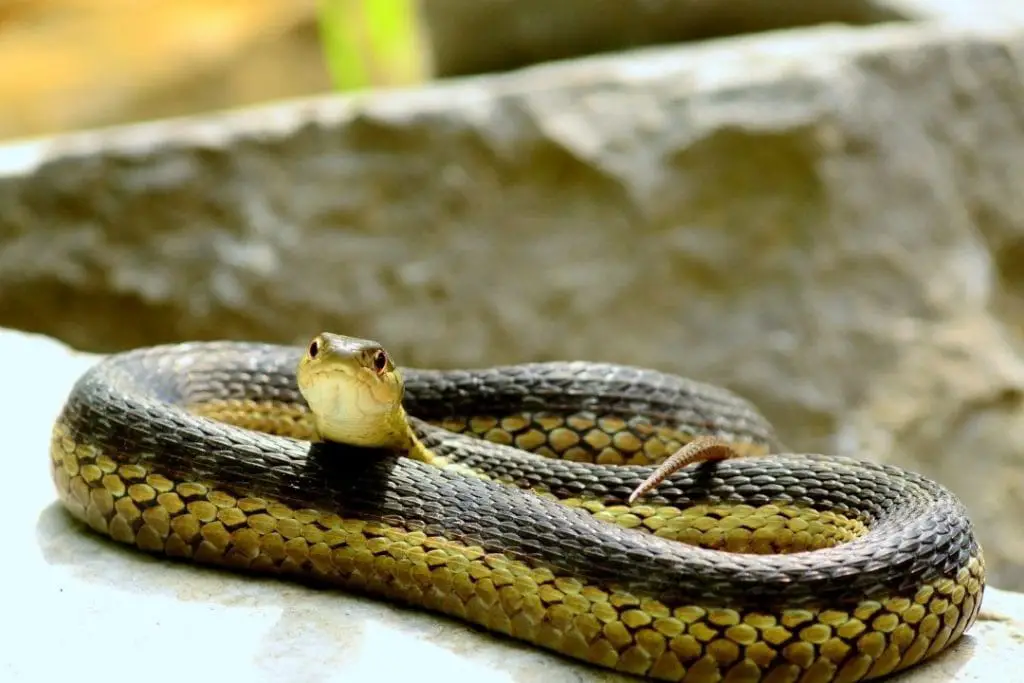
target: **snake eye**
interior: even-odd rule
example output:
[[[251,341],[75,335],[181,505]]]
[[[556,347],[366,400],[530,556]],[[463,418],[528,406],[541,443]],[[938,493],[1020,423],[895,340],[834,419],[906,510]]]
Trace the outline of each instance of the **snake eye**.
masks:
[[[373,367],[378,373],[382,373],[386,369],[387,363],[387,354],[382,350],[377,350],[374,354],[372,359]]]
[[[310,344],[308,348],[308,354],[311,359],[315,359],[317,357],[319,350],[319,345],[318,340],[314,339]]]

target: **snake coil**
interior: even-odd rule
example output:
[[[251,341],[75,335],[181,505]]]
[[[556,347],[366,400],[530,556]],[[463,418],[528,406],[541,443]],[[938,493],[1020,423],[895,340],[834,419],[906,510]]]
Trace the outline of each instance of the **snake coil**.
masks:
[[[154,554],[243,571],[281,574],[353,590],[442,613],[595,665],[664,681],[848,683],[875,678],[927,659],[954,643],[976,619],[984,590],[984,561],[965,508],[948,490],[911,471],[839,457],[768,453],[774,438],[771,427],[750,404],[723,389],[648,370],[585,362],[544,363],[455,371],[405,369],[405,402],[418,438],[448,464],[437,467],[371,449],[309,443],[312,422],[294,373],[303,349],[254,343],[210,342],[153,347],[107,356],[77,381],[53,429],[50,468],[59,498],[70,513],[99,533]],[[673,449],[700,435],[716,436],[747,456],[675,471],[644,499],[628,504],[630,494]]]

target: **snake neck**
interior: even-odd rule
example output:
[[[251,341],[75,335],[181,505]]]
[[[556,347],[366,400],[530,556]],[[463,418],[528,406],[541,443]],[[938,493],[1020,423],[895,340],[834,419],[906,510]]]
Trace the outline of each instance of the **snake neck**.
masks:
[[[400,406],[395,412],[392,429],[401,434],[401,443],[398,447],[406,452],[407,457],[429,464],[436,463],[437,458],[422,442],[415,433],[405,409]]]
[[[399,404],[379,417],[371,420],[360,418],[344,425],[339,431],[337,421],[331,425],[330,431],[336,434],[345,434],[336,440],[360,445],[391,449],[402,452],[409,458],[429,464],[439,464],[444,461],[439,459],[422,442],[415,433],[408,415],[403,406]]]
[[[437,458],[418,438],[403,407],[399,405],[392,409],[371,417],[361,414],[340,411],[318,414],[314,413],[316,436],[321,440],[348,444],[365,447],[390,449],[402,452],[409,458],[432,464],[437,464]]]

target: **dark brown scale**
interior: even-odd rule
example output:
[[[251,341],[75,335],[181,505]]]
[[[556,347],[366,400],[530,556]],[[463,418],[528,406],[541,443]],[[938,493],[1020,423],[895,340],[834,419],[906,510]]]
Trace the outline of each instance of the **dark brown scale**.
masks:
[[[570,414],[589,411],[601,416],[632,417],[640,414],[653,425],[680,425],[701,434],[760,442],[777,447],[777,440],[769,423],[749,402],[721,388],[663,373],[607,363],[549,362],[496,367],[476,370],[403,370],[407,388],[406,407],[411,414],[431,422],[452,416],[475,415],[507,415],[540,410],[556,414]]]

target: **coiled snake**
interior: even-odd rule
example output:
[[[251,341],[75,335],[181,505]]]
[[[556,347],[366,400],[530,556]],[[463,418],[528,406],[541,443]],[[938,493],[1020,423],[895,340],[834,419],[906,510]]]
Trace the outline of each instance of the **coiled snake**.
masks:
[[[53,429],[51,471],[61,501],[72,514],[100,533],[148,552],[246,571],[282,574],[423,607],[609,669],[670,681],[846,683],[874,678],[922,661],[951,645],[976,620],[984,589],[984,560],[964,507],[946,488],[902,469],[839,457],[772,453],[773,429],[750,404],[725,390],[654,371],[599,363],[537,363],[463,371],[396,369],[386,351],[372,341],[324,334],[306,348],[235,342],[192,343],[139,349],[103,358],[77,381]],[[643,497],[631,496],[666,456],[696,437],[713,437],[742,457],[693,464],[672,473]]]

